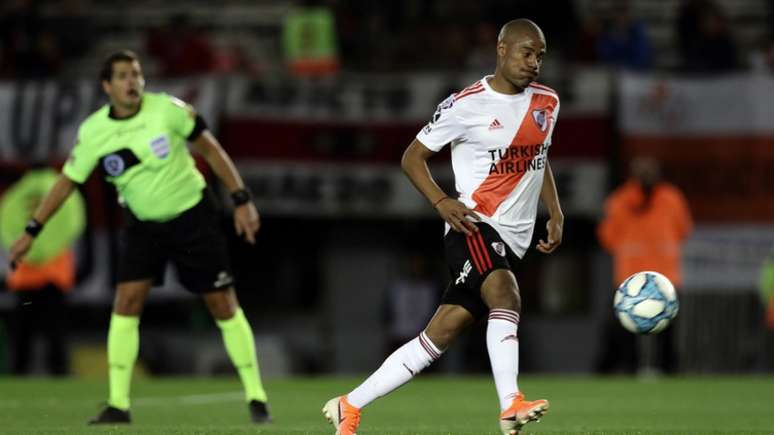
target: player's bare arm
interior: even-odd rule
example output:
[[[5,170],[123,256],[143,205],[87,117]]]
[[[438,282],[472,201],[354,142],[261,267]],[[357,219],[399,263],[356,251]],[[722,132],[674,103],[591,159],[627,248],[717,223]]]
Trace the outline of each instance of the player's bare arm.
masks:
[[[206,129],[192,143],[194,150],[201,154],[229,192],[235,192],[244,189],[244,184],[231,159],[214,136]],[[256,234],[260,228],[260,216],[251,200],[234,208],[234,227],[237,234],[244,237],[247,242],[254,244]]]
[[[403,154],[401,165],[403,170],[414,185],[428,200],[436,209],[440,215],[451,227],[455,231],[469,235],[479,230],[472,222],[467,217],[475,221],[479,220],[476,214],[461,202],[448,196],[437,184],[433,178],[427,165],[427,160],[436,153],[426,147],[415,138]]]
[[[552,252],[560,245],[562,240],[564,216],[560,204],[553,174],[550,164],[547,162],[541,193],[541,200],[548,211],[549,215],[549,219],[546,224],[547,234],[547,241],[540,239],[536,247],[537,250],[547,254]]]
[[[75,183],[64,175],[60,175],[57,181],[42,201],[32,216],[32,221],[33,219],[41,228],[66,200],[75,188]],[[28,232],[25,231],[13,244],[10,249],[10,260],[11,266],[13,269],[29,250],[34,240],[34,236]]]

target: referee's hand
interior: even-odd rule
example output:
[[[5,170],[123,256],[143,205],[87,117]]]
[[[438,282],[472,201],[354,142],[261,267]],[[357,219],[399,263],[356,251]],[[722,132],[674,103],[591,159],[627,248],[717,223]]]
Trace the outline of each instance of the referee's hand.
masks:
[[[31,247],[34,238],[25,232],[21,237],[14,242],[10,248],[9,253],[10,267],[13,271],[17,266],[18,264]]]
[[[236,233],[240,236],[243,236],[248,243],[255,244],[255,236],[260,228],[260,217],[253,203],[249,202],[235,208],[234,213],[234,225]]]

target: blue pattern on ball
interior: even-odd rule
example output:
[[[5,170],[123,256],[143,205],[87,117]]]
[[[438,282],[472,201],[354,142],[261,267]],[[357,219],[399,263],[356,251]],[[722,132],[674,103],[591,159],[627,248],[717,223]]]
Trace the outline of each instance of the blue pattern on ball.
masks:
[[[653,274],[645,273],[645,281],[637,295],[632,296],[628,294],[628,285],[635,275],[626,280],[617,290],[622,296],[621,301],[614,306],[616,313],[624,313],[634,322],[639,333],[647,333],[655,328],[664,319],[671,321],[676,315],[678,308],[678,302],[676,299],[672,301],[668,300],[660,290]],[[636,305],[648,299],[656,300],[664,303],[664,309],[654,317],[642,317],[634,314],[633,310]]]

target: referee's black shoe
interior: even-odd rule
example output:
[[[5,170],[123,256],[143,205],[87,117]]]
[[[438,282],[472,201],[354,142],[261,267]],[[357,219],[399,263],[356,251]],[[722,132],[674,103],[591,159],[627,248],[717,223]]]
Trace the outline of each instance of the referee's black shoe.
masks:
[[[248,405],[250,412],[252,422],[257,423],[268,423],[272,421],[268,408],[268,405],[264,402],[256,400],[251,400]]]
[[[126,424],[131,423],[130,411],[125,411],[111,406],[107,406],[94,418],[87,423],[90,425],[113,424]]]

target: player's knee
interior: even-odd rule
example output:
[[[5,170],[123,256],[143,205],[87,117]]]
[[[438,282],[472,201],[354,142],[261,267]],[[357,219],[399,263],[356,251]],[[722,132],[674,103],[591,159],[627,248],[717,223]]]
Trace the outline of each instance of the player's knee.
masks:
[[[506,309],[521,313],[521,298],[517,288],[507,288],[497,293],[497,295],[493,299],[492,303],[489,305],[490,309]]]
[[[482,296],[490,309],[505,309],[512,310],[517,312],[521,312],[521,299],[518,287],[514,282],[503,280],[487,286],[486,288],[482,288]]]

